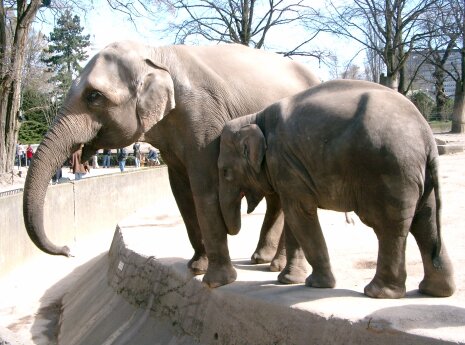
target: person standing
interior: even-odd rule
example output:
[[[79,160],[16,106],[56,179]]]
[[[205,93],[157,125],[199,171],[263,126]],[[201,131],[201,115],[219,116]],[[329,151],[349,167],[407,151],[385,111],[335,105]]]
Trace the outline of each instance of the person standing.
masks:
[[[149,151],[148,156],[147,158],[150,166],[156,165],[160,165],[160,163],[158,157],[158,153],[156,149],[152,147],[151,147]]]
[[[104,149],[103,152],[103,168],[110,168],[111,153],[111,149]]]
[[[20,169],[22,164],[21,160],[22,160],[24,152],[21,144],[19,143],[17,143],[16,146],[16,151],[17,163],[18,169]]]
[[[99,168],[98,159],[98,152],[97,150],[93,156],[92,154],[92,163],[93,169],[97,169]]]
[[[75,152],[73,154],[71,158],[71,169],[75,176],[75,180],[79,180],[82,179],[87,172],[90,172],[90,170],[87,162],[81,163],[82,149],[83,145],[81,144],[80,148]]]
[[[135,162],[136,168],[140,168],[141,158],[140,144],[141,143],[137,142],[133,145],[133,149],[135,160]]]
[[[118,150],[117,155],[119,166],[121,172],[124,172],[127,156],[127,152],[126,148],[121,148],[119,149]]]
[[[30,144],[27,146],[26,153],[26,166],[30,166],[31,161],[34,153],[33,150],[32,146]]]
[[[62,178],[62,167],[59,167],[56,171],[52,178],[52,184],[56,184],[59,183]]]

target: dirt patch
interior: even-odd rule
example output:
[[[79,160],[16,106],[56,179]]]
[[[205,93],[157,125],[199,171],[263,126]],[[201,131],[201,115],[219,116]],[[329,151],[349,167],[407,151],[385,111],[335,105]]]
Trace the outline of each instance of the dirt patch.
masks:
[[[19,171],[15,170],[13,172],[7,173],[1,173],[0,176],[0,187],[11,187],[13,188],[17,186],[17,188],[22,188],[22,185],[23,187],[26,175],[26,173],[22,170]]]
[[[354,268],[359,269],[376,269],[377,263],[376,261],[372,260],[361,260],[354,263]]]
[[[46,339],[48,345],[57,344],[58,334],[59,327],[58,326],[62,310],[62,301],[60,300],[42,307],[37,311],[35,315],[28,315],[20,318],[15,322],[7,326],[7,329],[15,333],[22,329],[26,325],[39,322],[42,324],[41,338],[42,340]],[[2,345],[1,341],[0,345]]]

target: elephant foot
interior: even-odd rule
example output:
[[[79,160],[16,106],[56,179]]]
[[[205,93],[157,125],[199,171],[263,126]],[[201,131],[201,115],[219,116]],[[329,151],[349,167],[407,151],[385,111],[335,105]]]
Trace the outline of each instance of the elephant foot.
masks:
[[[208,266],[208,259],[206,255],[204,254],[194,254],[194,255],[188,263],[188,268],[194,273],[192,274],[199,275],[204,274],[207,272]]]
[[[270,264],[270,271],[275,272],[280,272],[285,269],[287,261],[285,255],[276,255],[273,259]]]
[[[294,265],[288,264],[290,265],[286,265],[286,266],[278,276],[278,281],[283,284],[295,284],[304,283],[306,280],[307,275],[308,277],[308,265]]]
[[[435,297],[448,297],[452,295],[455,291],[456,287],[454,281],[451,277],[440,277],[443,279],[429,279],[425,278],[419,285],[419,289],[420,293],[428,295]]]
[[[374,279],[364,288],[364,294],[369,297],[374,298],[392,299],[396,299],[401,298],[405,296],[406,289],[404,283],[400,286],[396,286],[392,284],[387,285],[379,282]]]
[[[440,256],[433,261],[432,265],[426,265],[424,278],[419,285],[419,289],[420,293],[436,297],[449,297],[455,292],[456,286],[454,280],[453,266],[444,247]]]
[[[306,278],[305,282],[306,286],[317,288],[334,288],[336,284],[336,281],[331,271],[325,272],[324,273],[318,272],[313,271],[311,275]]]
[[[217,264],[210,263],[209,267],[206,274],[203,278],[203,284],[210,288],[215,288],[224,285],[229,284],[235,281],[237,277],[237,273],[231,263],[221,265]]]
[[[257,249],[253,254],[251,257],[251,263],[254,264],[262,264],[271,262],[276,252],[276,248],[268,247],[262,247],[264,248]]]

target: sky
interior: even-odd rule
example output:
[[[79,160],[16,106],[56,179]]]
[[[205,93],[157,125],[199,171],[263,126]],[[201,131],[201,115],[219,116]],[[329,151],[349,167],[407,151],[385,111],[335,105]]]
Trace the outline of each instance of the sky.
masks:
[[[91,46],[88,54],[90,58],[107,45],[115,41],[122,40],[135,40],[144,42],[155,46],[159,45],[170,44],[174,40],[164,36],[160,31],[156,31],[157,27],[154,22],[142,17],[137,19],[137,27],[128,19],[127,15],[111,9],[105,0],[94,0],[94,8],[84,14],[78,14],[81,20],[81,24],[84,28],[84,34],[90,34]],[[351,43],[329,36],[321,36],[315,40],[314,45],[320,49],[325,48],[333,50],[339,56],[341,56],[340,61],[349,61],[359,49]],[[285,30],[280,29],[276,30],[269,36],[273,40],[268,40],[267,49],[275,51],[286,48],[290,49],[294,47],[290,41],[295,39],[296,45],[301,42],[300,38],[306,34],[302,29],[293,29],[291,33],[289,28]],[[316,58],[296,58],[309,65],[312,70],[323,80],[330,80],[330,74],[328,68],[324,64],[320,64]],[[49,18],[49,24],[37,23],[35,28],[40,30],[47,35],[53,30],[53,18]],[[360,54],[356,62],[362,68],[364,54]],[[323,1],[315,0],[316,3]]]

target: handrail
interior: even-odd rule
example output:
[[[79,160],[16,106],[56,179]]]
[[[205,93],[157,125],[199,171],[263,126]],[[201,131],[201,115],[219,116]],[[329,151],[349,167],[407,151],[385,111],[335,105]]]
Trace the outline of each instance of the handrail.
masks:
[[[22,188],[16,188],[18,189],[7,190],[9,191],[0,192],[0,198],[3,197],[14,195],[18,194],[23,192],[25,190]]]

